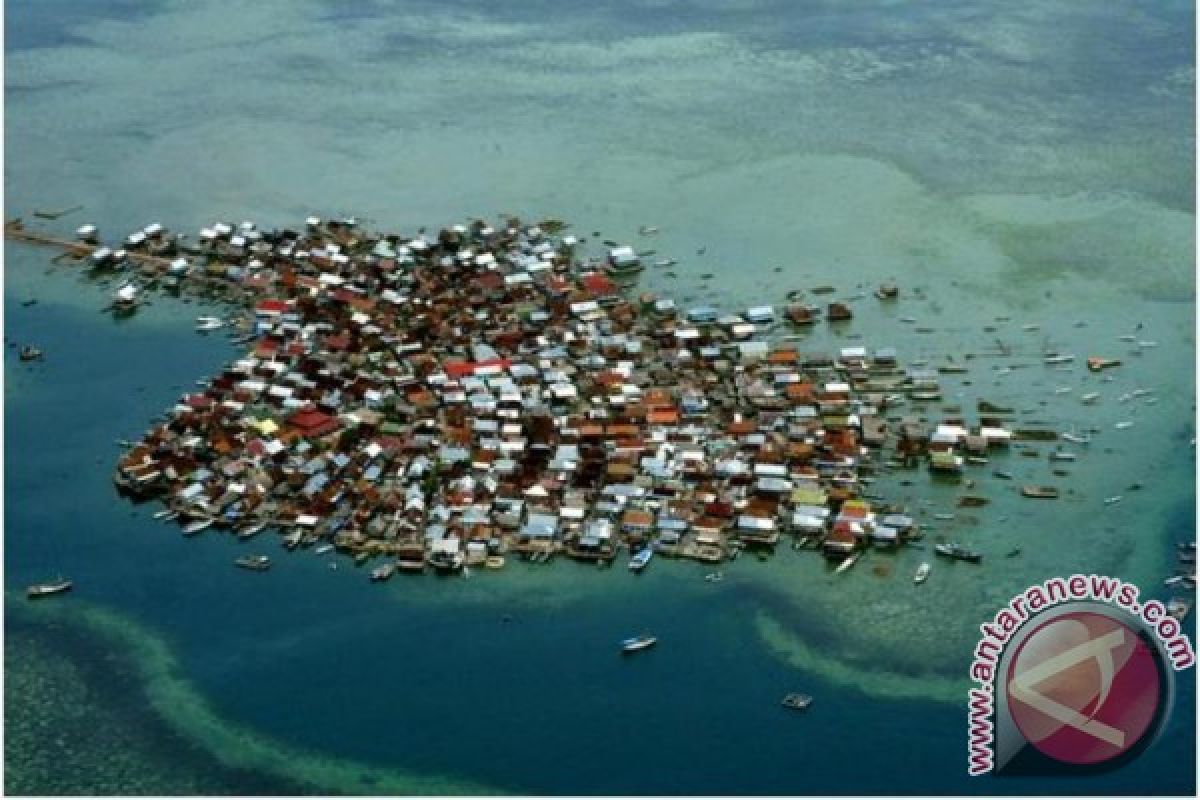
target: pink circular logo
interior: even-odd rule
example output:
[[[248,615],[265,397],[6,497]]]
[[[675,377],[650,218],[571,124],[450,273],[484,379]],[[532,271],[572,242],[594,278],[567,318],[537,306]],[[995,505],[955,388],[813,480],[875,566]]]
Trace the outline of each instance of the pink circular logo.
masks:
[[[1063,614],[1039,626],[1022,642],[1009,666],[1006,685],[1011,717],[1024,738],[1046,756],[1069,764],[1094,764],[1107,761],[1129,751],[1140,742],[1157,716],[1161,685],[1157,655],[1134,630],[1118,620],[1099,613],[1079,611]]]

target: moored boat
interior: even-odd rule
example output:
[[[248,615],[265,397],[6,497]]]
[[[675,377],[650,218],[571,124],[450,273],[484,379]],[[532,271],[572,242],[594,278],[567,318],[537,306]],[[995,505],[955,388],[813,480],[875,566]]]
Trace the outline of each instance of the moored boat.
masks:
[[[635,573],[640,572],[644,569],[655,553],[651,548],[646,547],[636,553],[631,559],[628,565],[629,569]]]
[[[1049,486],[1025,485],[1021,489],[1021,494],[1026,497],[1032,498],[1051,499],[1059,498],[1059,489]]]
[[[212,526],[216,522],[213,517],[194,519],[185,525],[182,530],[183,534],[188,536],[196,534]]]
[[[914,584],[920,584],[926,581],[931,570],[931,565],[927,562],[923,562],[918,566],[913,579]]]

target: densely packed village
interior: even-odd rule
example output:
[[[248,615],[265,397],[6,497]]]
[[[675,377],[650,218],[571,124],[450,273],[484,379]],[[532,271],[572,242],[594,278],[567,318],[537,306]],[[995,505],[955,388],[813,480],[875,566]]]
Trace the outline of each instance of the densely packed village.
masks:
[[[603,261],[578,259],[579,242],[555,223],[479,222],[411,237],[367,233],[355,222],[309,219],[304,231],[259,231],[252,223],[207,227],[183,258],[161,227],[126,240],[129,254],[160,250],[140,263],[169,277],[198,272],[236,285],[254,309],[247,354],[179,401],[120,461],[113,477],[121,491],[140,499],[160,497],[188,533],[225,528],[244,537],[275,529],[289,548],[315,545],[378,564],[372,576],[386,579],[395,571],[455,571],[474,565],[502,567],[505,554],[543,561],[557,555],[609,565],[621,548],[719,563],[747,547],[772,548],[783,534],[846,564],[866,547],[895,547],[921,535],[912,518],[869,492],[873,472],[885,465],[929,468],[955,479],[967,458],[983,462],[989,448],[1006,445],[1012,436],[999,418],[949,419],[931,428],[914,416],[886,416],[905,397],[937,398],[937,370],[902,367],[894,350],[853,346],[828,355],[798,348],[793,337],[773,335],[786,318],[801,326],[848,315],[847,308],[796,303],[780,313],[766,306],[731,315],[628,292],[618,281],[642,265],[631,247],[612,247]],[[955,545],[938,552],[972,561],[979,556]],[[896,298],[895,286],[877,292],[882,303]]]

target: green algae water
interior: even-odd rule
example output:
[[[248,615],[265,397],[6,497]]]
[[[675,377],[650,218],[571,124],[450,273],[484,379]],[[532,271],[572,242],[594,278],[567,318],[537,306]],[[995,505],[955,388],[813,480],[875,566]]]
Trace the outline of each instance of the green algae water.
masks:
[[[43,364],[5,358],[5,571],[10,591],[64,572],[77,590],[31,610],[22,596],[6,599],[6,725],[6,787],[11,792],[315,793],[1107,793],[1194,791],[1194,673],[1184,673],[1166,736],[1134,764],[1092,780],[967,780],[964,763],[966,670],[978,625],[1025,585],[1074,570],[1118,575],[1163,598],[1176,541],[1194,537],[1193,42],[1190,3],[1116,3],[1084,9],[1039,2],[1019,12],[959,1],[940,13],[895,7],[694,4],[685,12],[624,0],[579,11],[542,3],[505,11],[486,4],[161,3],[131,8],[8,0],[6,217],[83,203],[85,211],[40,226],[68,233],[87,218],[112,239],[155,219],[188,232],[219,218],[294,225],[308,213],[354,213],[387,230],[451,224],[470,214],[552,216],[680,262],[643,272],[638,288],[734,311],[827,283],[856,311],[851,325],[801,334],[800,348],[895,345],[903,361],[985,353],[1000,339],[1024,366],[974,357],[968,374],[942,376],[944,405],[996,401],[1059,430],[1100,430],[1062,479],[1046,460],[999,455],[977,477],[986,508],[954,509],[961,488],[932,483],[924,470],[883,475],[873,491],[906,503],[921,522],[986,554],[983,567],[940,563],[919,589],[910,578],[929,550],[870,553],[850,572],[834,576],[818,556],[781,548],[769,562],[742,557],[713,585],[700,565],[656,560],[643,576],[566,564],[509,566],[464,580],[408,579],[370,586],[364,573],[303,551],[280,557],[265,576],[230,567],[245,546],[213,534],[187,539],[116,497],[109,478],[118,439],[137,437],[152,417],[239,352],[222,338],[196,336],[189,321],[212,308],[162,298],[119,323],[101,312],[112,290],[30,248],[5,243],[6,338],[45,349]],[[98,773],[90,728],[118,730],[121,756]],[[644,629],[662,640],[645,658],[620,660],[614,643]],[[1070,491],[1052,504],[1017,497],[1021,483],[1056,483]],[[1090,354],[1123,358],[1110,383],[1081,367]],[[778,698],[798,689],[818,698],[803,717],[782,712]],[[1041,365],[1046,347],[1078,354],[1073,372]],[[899,303],[882,305],[868,293],[888,278],[902,287]],[[1118,399],[1136,388],[1153,388],[1154,403]]]

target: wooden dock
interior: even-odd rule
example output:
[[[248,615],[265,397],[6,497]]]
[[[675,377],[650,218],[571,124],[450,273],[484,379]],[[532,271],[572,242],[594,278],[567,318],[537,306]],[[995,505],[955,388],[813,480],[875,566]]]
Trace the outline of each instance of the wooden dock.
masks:
[[[179,288],[189,294],[203,295],[209,299],[244,307],[254,295],[240,284],[225,277],[227,265],[202,254],[199,263],[193,262],[193,271],[180,279]],[[56,259],[66,257],[78,264],[89,264],[92,254],[105,245],[65,238],[43,231],[30,229],[19,219],[5,221],[4,239],[30,245],[51,248],[61,251]],[[139,268],[140,273],[151,282],[151,289],[158,279],[167,276],[172,262],[180,256],[165,256],[134,249],[126,249],[126,260]]]

